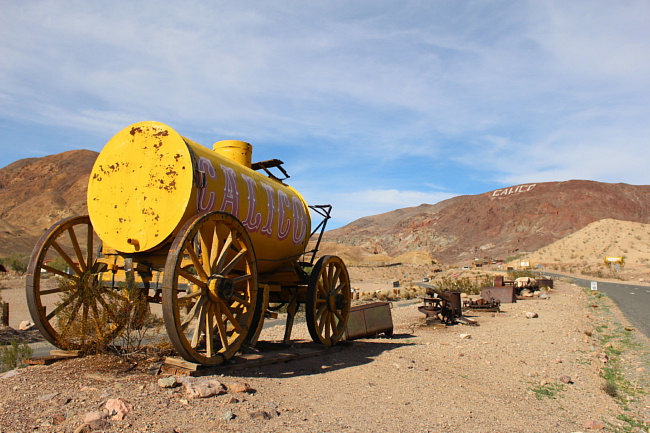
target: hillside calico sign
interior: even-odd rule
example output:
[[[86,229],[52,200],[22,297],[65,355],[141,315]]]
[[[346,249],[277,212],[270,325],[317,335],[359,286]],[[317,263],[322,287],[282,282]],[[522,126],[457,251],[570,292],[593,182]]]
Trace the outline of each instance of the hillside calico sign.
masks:
[[[527,192],[533,189],[537,184],[525,184],[503,189],[498,189],[492,192],[493,197],[505,196],[517,193]]]

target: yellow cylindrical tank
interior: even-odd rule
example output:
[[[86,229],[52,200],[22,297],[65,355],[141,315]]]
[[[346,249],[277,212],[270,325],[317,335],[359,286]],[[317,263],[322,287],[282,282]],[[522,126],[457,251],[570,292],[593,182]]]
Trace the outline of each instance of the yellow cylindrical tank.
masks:
[[[183,137],[169,126],[156,122],[142,122],[127,127],[110,139],[97,158],[90,176],[87,197],[89,215],[95,230],[104,243],[121,253],[142,253],[158,249],[167,244],[189,218],[198,213],[213,211],[225,211],[238,218],[250,235],[258,261],[258,272],[267,272],[278,268],[288,261],[294,261],[305,251],[311,228],[309,212],[306,202],[298,192],[277,180],[264,176],[250,168],[251,147],[248,143],[231,140],[215,143],[214,151]]]

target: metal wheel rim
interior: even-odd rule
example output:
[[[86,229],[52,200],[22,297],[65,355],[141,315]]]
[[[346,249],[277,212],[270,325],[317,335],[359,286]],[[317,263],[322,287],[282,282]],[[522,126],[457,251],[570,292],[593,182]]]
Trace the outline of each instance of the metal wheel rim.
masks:
[[[330,346],[337,344],[345,334],[351,303],[350,282],[347,270],[342,260],[336,256],[324,256],[317,262],[312,271],[307,292],[306,316],[309,332],[314,342]]]
[[[29,310],[34,323],[46,340],[57,347],[68,349],[89,348],[92,343],[105,345],[114,339],[123,326],[123,318],[130,307],[128,299],[119,291],[105,286],[102,282],[98,272],[95,236],[89,216],[78,216],[65,219],[57,223],[44,233],[34,247],[26,275],[26,295]],[[51,257],[64,259],[73,274],[68,274],[50,266]],[[44,271],[55,275],[59,282],[54,289],[43,289]],[[87,238],[85,243],[79,241],[80,234]]]
[[[169,338],[177,352],[186,360],[206,365],[219,364],[233,356],[250,339],[257,327],[263,294],[258,288],[256,261],[252,243],[243,225],[232,215],[221,211],[195,216],[182,228],[172,244],[166,263],[163,284],[163,317]]]

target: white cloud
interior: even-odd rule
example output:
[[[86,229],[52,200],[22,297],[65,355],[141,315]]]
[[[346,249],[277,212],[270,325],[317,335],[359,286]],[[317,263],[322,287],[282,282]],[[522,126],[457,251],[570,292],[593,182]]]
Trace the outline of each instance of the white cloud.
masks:
[[[333,208],[333,223],[340,225],[342,221],[346,223],[366,216],[379,214],[403,208],[418,206],[421,204],[434,204],[440,201],[448,199],[458,195],[458,194],[438,192],[404,191],[393,189],[382,190],[377,189],[373,190],[363,190],[339,193],[336,193],[331,196]]]
[[[6,130],[38,129],[45,138],[50,130],[65,130],[72,138],[94,136],[97,151],[111,135],[134,122],[148,120],[164,121],[184,135],[205,145],[226,137],[252,141],[257,154],[291,161],[297,182],[316,197],[338,197],[337,213],[346,219],[442,199],[445,195],[430,194],[429,183],[455,193],[478,193],[510,184],[576,178],[650,184],[650,172],[642,168],[649,155],[647,120],[650,116],[650,27],[646,24],[650,4],[643,0],[630,0],[623,5],[604,0],[473,1],[461,2],[408,0],[398,3],[384,1],[272,2],[256,1],[244,3],[186,1],[100,2],[39,0],[28,2],[5,2],[0,17],[0,125],[10,125]],[[0,163],[46,148],[53,153],[68,149],[65,143],[34,143],[0,156]],[[15,141],[14,132],[1,132],[1,146]],[[352,185],[363,193],[338,195]]]

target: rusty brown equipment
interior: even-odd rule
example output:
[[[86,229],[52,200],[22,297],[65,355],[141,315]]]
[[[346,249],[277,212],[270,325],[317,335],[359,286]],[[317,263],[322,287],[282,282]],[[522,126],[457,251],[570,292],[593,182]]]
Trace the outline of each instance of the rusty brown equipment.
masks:
[[[425,314],[427,318],[435,318],[446,324],[456,323],[457,319],[462,318],[462,313],[461,292],[457,291],[447,291],[438,289],[431,285],[423,283],[415,283],[426,289],[427,297],[423,297],[423,305],[417,308],[421,313]]]

